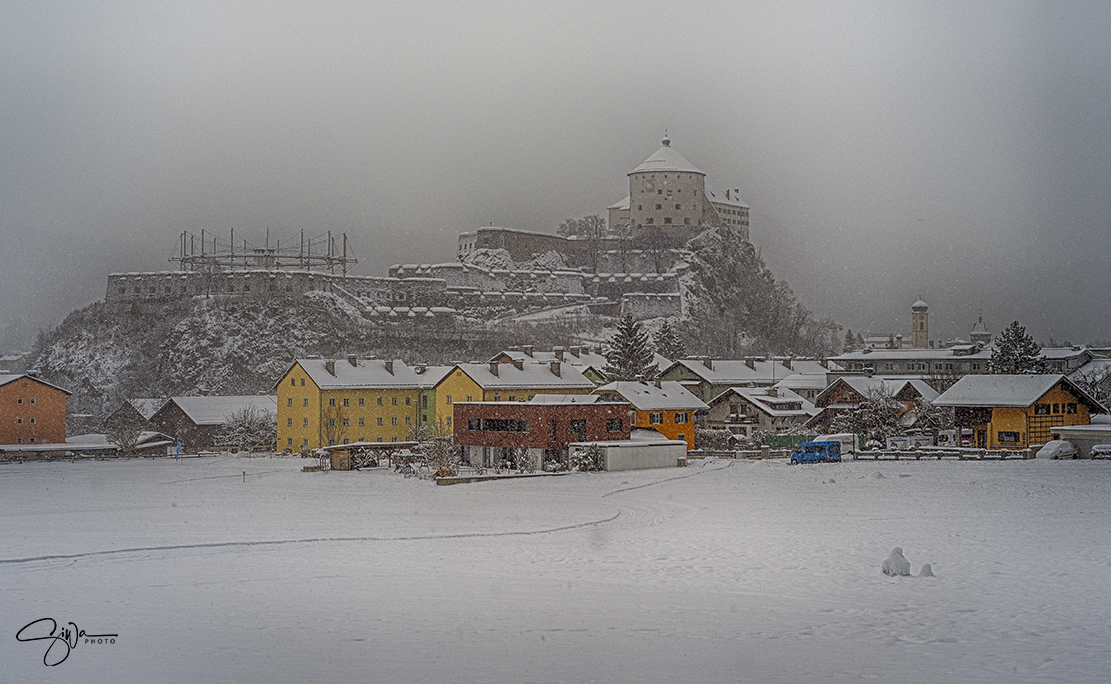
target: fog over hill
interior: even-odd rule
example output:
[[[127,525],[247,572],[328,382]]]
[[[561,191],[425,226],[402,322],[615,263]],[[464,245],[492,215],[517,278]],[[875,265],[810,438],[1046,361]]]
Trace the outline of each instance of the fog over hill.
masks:
[[[665,128],[682,154],[707,172],[710,186],[737,187],[753,210],[752,239],[772,269],[792,286],[805,306],[855,330],[905,327],[909,303],[921,297],[931,305],[931,328],[940,338],[964,334],[981,309],[993,332],[1019,318],[1037,339],[1111,339],[1111,293],[1099,280],[1107,267],[1111,164],[1111,5],[1097,2],[1058,4],[970,3],[710,2],[676,9],[666,3],[286,3],[266,10],[241,2],[155,2],[131,4],[6,3],[0,9],[0,320],[0,330],[19,319],[0,347],[27,345],[28,330],[56,324],[72,309],[102,298],[106,272],[163,269],[181,230],[291,238],[298,230],[348,232],[360,261],[357,273],[384,275],[389,264],[452,260],[457,233],[490,224],[552,232],[562,219],[598,213],[627,194],[626,174],[656,148]]]

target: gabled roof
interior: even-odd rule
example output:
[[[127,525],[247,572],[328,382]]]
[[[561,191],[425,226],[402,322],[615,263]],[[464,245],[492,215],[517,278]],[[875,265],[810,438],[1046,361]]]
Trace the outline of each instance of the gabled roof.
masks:
[[[717,192],[707,189],[705,193],[707,197],[712,203],[732,206],[740,208],[750,208],[735,192],[727,191],[721,191]]]
[[[775,387],[793,390],[798,390],[800,389],[821,391],[826,388],[829,384],[826,373],[803,373],[799,372],[788,376],[782,380],[776,383]]]
[[[294,363],[300,366],[314,383],[322,390],[349,389],[420,389],[426,381],[410,367],[400,360],[389,361],[381,359],[356,359],[356,365],[352,365],[346,358],[334,359],[334,375],[327,370],[328,359],[299,359]],[[288,376],[289,369],[281,378]]]
[[[220,425],[226,421],[227,416],[251,407],[270,413],[276,413],[277,397],[272,395],[256,395],[254,396],[210,396],[188,397],[173,397],[157,413],[165,411],[171,403],[175,405],[196,425]]]
[[[484,390],[509,389],[579,389],[588,390],[596,387],[577,367],[561,362],[559,375],[553,374],[550,363],[521,363],[520,369],[515,363],[497,364],[497,375],[491,372],[489,363],[483,364],[459,364],[452,368],[459,368]]]
[[[148,420],[169,400],[166,398],[135,398],[127,400],[130,405],[139,413],[144,420]]]
[[[628,174],[651,172],[686,172],[706,175],[687,160],[671,146],[669,138],[663,138],[661,147],[652,155]]]
[[[1026,408],[1031,406],[1059,383],[1091,408],[1099,412],[1105,412],[1105,408],[1073,382],[1062,374],[1018,375],[990,374],[986,375],[965,375],[934,401],[934,405],[962,407],[1011,407]]]
[[[6,385],[20,379],[26,379],[65,393],[67,395],[71,395],[71,392],[62,388],[47,382],[36,376],[24,373],[16,374],[0,373],[0,386]]]
[[[768,395],[768,387],[733,387],[720,394],[710,402],[710,406],[716,406],[721,403],[739,398],[746,401],[752,406],[771,417],[810,417],[818,414],[819,410],[815,408],[813,404],[789,389],[783,388],[776,388],[776,396]],[[797,403],[801,406],[797,409],[784,408],[783,404]]]
[[[421,389],[432,389],[437,385],[453,370],[454,366],[447,365],[423,366],[423,373],[420,366],[413,368],[419,379]]]
[[[532,400],[528,401],[529,404],[556,405],[585,404],[594,404],[601,403],[601,397],[593,394],[588,395],[572,394],[536,394]]]
[[[630,205],[630,200],[631,196],[627,195],[624,199],[606,208],[608,209],[623,210],[628,210]]]
[[[791,368],[787,368],[781,360],[753,359],[751,368],[747,360],[723,360],[715,359],[710,361],[712,368],[708,368],[703,361],[695,359],[681,359],[665,369],[665,373],[680,365],[713,385],[743,386],[750,383],[772,384],[798,372],[812,374],[841,370],[840,366],[830,363],[829,368],[823,367],[819,361],[795,359],[791,360]]]
[[[708,406],[676,381],[661,381],[659,387],[653,382],[616,381],[599,387],[593,393],[600,395],[615,394],[632,404],[635,409],[642,411],[673,410],[684,410],[695,411],[708,408]]]
[[[604,353],[581,351],[576,356],[569,351],[564,351],[562,364],[569,364],[578,368],[584,372],[588,369],[593,369],[601,375],[607,361]],[[558,360],[555,351],[533,351],[531,355],[519,350],[507,350],[501,352],[492,358],[491,362],[502,362],[506,360],[520,361],[526,363],[550,362]],[[661,371],[673,364],[670,360],[654,351],[652,363]]]
[[[925,382],[919,379],[893,378],[885,378],[877,376],[843,376],[837,378],[824,390],[815,397],[815,404],[822,404],[827,397],[841,384],[848,386],[857,394],[866,398],[870,392],[881,387],[889,392],[893,397],[897,397],[909,389],[911,394],[916,394],[929,402],[934,403],[939,394]],[[843,406],[830,404],[829,407],[836,408]]]

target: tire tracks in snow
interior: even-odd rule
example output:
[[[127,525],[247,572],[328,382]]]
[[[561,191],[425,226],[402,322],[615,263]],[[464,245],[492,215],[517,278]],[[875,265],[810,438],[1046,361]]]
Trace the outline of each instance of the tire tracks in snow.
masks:
[[[705,467],[694,473],[667,478],[644,484],[624,488],[611,491],[603,494],[601,498],[605,498],[617,494],[637,490],[662,484],[695,477],[709,473],[721,471],[733,466],[735,461],[730,460],[724,467],[716,467],[706,470]]]
[[[621,510],[610,517],[552,528],[537,530],[498,532],[484,532],[388,537],[365,536],[357,537],[320,537],[296,539],[245,541],[237,541],[134,547],[69,554],[60,554],[8,559],[0,559],[0,566],[63,560],[75,560],[138,553],[165,552],[198,549],[241,548],[307,544],[365,542],[395,542],[478,538],[523,537],[543,535],[598,526],[615,521],[623,515]]]

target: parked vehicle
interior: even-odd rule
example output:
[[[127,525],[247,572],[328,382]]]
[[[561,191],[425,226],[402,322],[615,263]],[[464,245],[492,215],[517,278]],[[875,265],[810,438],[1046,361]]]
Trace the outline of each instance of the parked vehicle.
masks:
[[[841,462],[841,443],[837,441],[816,441],[801,444],[791,456],[790,463],[794,465],[801,463],[814,463]]]

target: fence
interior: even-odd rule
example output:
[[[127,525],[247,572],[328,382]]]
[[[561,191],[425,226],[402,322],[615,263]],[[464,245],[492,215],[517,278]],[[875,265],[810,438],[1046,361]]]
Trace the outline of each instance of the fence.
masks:
[[[945,449],[923,448],[910,450],[886,450],[864,451],[858,452],[853,456],[853,460],[894,460],[951,459],[963,461],[987,461],[1026,460],[1035,458],[1033,449],[1015,450],[957,449]]]

